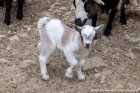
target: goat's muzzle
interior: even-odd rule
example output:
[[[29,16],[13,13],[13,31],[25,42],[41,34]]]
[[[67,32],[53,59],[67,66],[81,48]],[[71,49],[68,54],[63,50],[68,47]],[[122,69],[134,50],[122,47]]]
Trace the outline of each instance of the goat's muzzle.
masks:
[[[79,26],[82,26],[86,23],[87,19],[86,17],[83,21],[79,18],[76,18],[75,20],[75,24]]]
[[[91,44],[85,44],[85,48],[88,49],[91,47]]]

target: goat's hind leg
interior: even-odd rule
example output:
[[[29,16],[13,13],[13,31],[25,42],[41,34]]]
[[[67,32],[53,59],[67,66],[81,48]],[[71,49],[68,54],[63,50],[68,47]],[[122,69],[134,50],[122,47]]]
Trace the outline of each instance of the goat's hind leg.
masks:
[[[23,6],[24,0],[17,0],[18,4],[17,15],[17,19],[20,20],[23,18]]]
[[[74,55],[71,53],[65,53],[66,58],[70,66],[67,68],[65,75],[65,77],[70,78],[74,77],[73,76],[73,70],[78,64],[78,62]]]
[[[38,42],[39,53],[40,51],[39,59],[40,67],[42,78],[45,80],[49,80],[49,75],[47,69],[46,64],[48,64],[49,59],[48,61],[49,57],[53,51],[55,47],[52,46],[52,47],[47,46],[47,44],[43,44],[40,42],[39,44]]]

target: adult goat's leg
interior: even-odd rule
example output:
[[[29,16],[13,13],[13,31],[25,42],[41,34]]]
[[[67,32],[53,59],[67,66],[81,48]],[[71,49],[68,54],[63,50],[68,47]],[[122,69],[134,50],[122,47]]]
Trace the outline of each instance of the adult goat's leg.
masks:
[[[112,9],[110,14],[109,15],[108,23],[104,32],[104,34],[107,38],[108,37],[111,35],[112,25],[113,20],[115,17],[117,10],[118,9]]]
[[[24,0],[17,0],[18,4],[17,15],[17,19],[20,20],[23,18],[23,6]]]
[[[6,9],[4,22],[8,25],[10,25],[11,21],[11,12],[12,4],[12,0],[5,0]]]
[[[121,12],[120,21],[122,24],[126,24],[126,18],[125,7],[123,5],[121,8]]]
[[[4,6],[4,0],[0,0],[0,7],[3,6]]]

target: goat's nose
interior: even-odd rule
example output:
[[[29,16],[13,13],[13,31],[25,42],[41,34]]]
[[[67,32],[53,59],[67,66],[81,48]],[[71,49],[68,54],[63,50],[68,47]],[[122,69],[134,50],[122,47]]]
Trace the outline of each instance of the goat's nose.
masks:
[[[86,23],[87,19],[83,19],[85,20],[83,22],[80,18],[76,18],[75,20],[75,24],[79,26],[82,26]]]
[[[90,48],[90,44],[86,44],[86,48]]]
[[[79,26],[83,26],[84,25],[81,19],[80,18],[76,19],[78,18],[75,19],[75,24]]]

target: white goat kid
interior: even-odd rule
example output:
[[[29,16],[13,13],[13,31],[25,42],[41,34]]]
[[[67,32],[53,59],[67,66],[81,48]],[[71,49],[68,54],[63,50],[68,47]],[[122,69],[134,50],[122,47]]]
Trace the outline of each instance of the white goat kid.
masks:
[[[72,28],[64,23],[58,19],[51,19],[47,17],[44,17],[39,19],[37,27],[39,31],[40,38],[40,42],[38,44],[39,51],[40,53],[39,58],[41,74],[43,79],[45,80],[49,80],[49,76],[47,71],[46,64],[48,64],[48,59],[52,52],[57,48],[63,51],[70,66],[67,69],[64,77],[71,78],[73,77],[73,71],[76,66],[77,70],[78,78],[80,80],[85,80],[85,77],[82,71],[83,66],[85,62],[85,58],[89,53],[90,47],[92,46],[93,40],[97,31],[101,31],[103,29],[104,25],[99,25],[101,26],[94,27],[87,25],[86,25],[82,27],[76,27],[80,30],[78,31],[74,29],[76,28]]]

